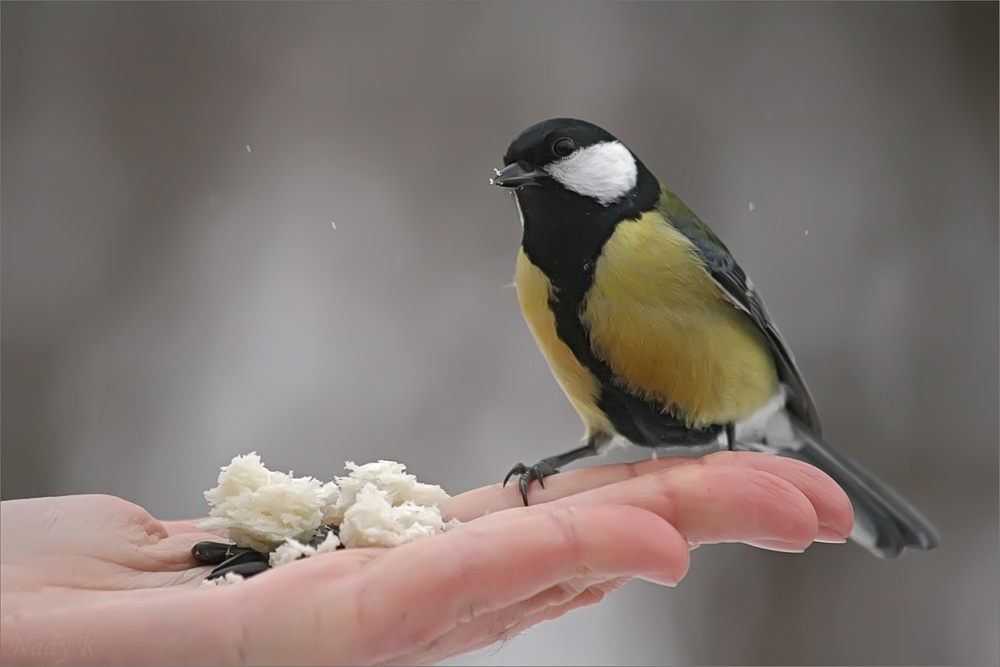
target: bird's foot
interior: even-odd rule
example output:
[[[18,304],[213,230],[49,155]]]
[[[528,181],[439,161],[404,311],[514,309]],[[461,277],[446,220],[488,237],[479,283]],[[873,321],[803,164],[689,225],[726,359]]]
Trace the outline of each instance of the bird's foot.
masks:
[[[521,463],[516,464],[507,474],[502,485],[505,487],[510,478],[515,475],[519,475],[519,479],[518,486],[525,506],[529,505],[527,495],[528,487],[532,480],[537,480],[542,488],[544,488],[544,478],[550,476],[559,472],[558,468],[549,460],[543,460],[538,463],[529,467]]]

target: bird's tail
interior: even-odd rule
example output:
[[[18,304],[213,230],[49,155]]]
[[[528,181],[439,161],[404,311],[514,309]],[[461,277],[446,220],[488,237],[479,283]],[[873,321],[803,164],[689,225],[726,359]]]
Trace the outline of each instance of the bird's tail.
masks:
[[[886,484],[880,481],[858,463],[816,435],[797,419],[789,415],[796,442],[797,448],[778,447],[777,454],[806,462],[825,472],[846,492],[854,507],[855,523],[850,539],[882,558],[897,558],[906,549],[931,550],[940,545],[940,539],[934,527],[910,504]]]

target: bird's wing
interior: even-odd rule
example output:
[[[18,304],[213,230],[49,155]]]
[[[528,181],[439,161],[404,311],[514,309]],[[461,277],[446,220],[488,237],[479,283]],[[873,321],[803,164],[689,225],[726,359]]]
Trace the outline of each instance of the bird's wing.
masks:
[[[788,406],[793,414],[803,421],[817,436],[821,435],[820,416],[806,384],[797,366],[792,353],[767,311],[763,301],[753,286],[752,282],[722,242],[707,225],[700,220],[676,195],[664,188],[657,206],[658,211],[671,225],[692,242],[701,255],[715,283],[735,307],[747,314],[766,337],[777,367],[780,380],[790,389]]]

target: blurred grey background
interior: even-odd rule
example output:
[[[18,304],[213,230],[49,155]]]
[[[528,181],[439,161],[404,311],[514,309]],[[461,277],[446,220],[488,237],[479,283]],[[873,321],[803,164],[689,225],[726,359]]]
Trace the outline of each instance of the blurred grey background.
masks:
[[[511,198],[487,184],[509,141],[523,128],[548,116],[569,115],[596,121],[621,137],[719,233],[751,274],[799,359],[824,416],[827,435],[915,501],[943,531],[942,549],[885,563],[852,546],[817,545],[798,557],[727,545],[695,551],[690,576],[674,591],[636,581],[604,601],[454,664],[998,664],[998,15],[996,3],[213,3],[2,3],[2,497],[108,491],[143,505],[160,518],[202,516],[219,468],[237,454],[257,450],[271,468],[330,479],[345,462],[392,458],[453,493],[498,481],[512,464],[564,450],[583,430],[521,320],[511,282],[520,229]]]

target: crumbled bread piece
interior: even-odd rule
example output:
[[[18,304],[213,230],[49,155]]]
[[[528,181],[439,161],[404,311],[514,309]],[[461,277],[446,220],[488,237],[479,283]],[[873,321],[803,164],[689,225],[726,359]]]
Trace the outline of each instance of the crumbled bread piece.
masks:
[[[344,520],[346,511],[355,503],[358,494],[366,484],[373,484],[385,493],[386,502],[393,507],[397,506],[408,500],[423,506],[442,508],[450,496],[439,486],[419,482],[414,475],[405,472],[405,465],[397,462],[381,460],[360,466],[349,460],[345,465],[351,472],[347,477],[336,477],[335,482],[339,490],[324,518],[324,523],[333,523],[338,525]]]
[[[210,507],[210,518],[198,524],[199,529],[225,531],[236,544],[270,555],[269,563],[272,567],[333,550],[342,544],[346,547],[373,546],[394,547],[419,538],[433,536],[459,524],[458,520],[444,521],[442,511],[449,496],[440,486],[418,482],[414,475],[405,472],[405,464],[385,460],[359,465],[347,461],[350,473],[325,484],[313,477],[298,477],[268,470],[255,452],[235,458],[219,472],[217,486],[204,493]],[[331,532],[317,547],[308,544],[320,526],[339,525],[340,537]]]
[[[346,509],[340,528],[340,539],[346,547],[380,546],[385,547],[398,546],[421,537],[429,537],[447,530],[453,524],[444,522],[439,505],[421,505],[409,499],[402,500],[397,488],[386,490],[366,481],[354,494],[353,503]]]
[[[277,548],[270,554],[269,565],[275,567],[289,563],[304,557],[309,557],[320,554],[335,551],[342,542],[335,533],[330,532],[318,546],[314,547],[291,538]]]
[[[228,572],[221,577],[202,580],[200,586],[217,586],[230,585],[244,582],[246,578],[237,573],[232,572]]]
[[[289,474],[269,471],[255,452],[235,457],[230,464],[221,469],[216,487],[206,492],[205,497],[211,507],[208,519],[197,526],[206,530],[225,530],[236,545],[250,547],[262,552],[270,551],[291,537],[306,542],[320,525],[326,508],[337,493],[337,486],[332,483],[325,484],[312,477],[294,477]]]

